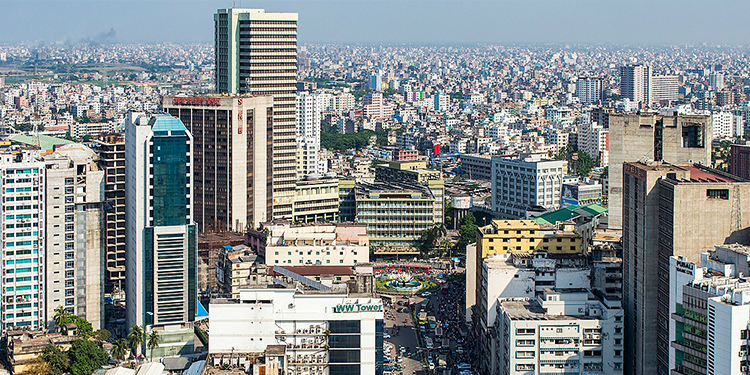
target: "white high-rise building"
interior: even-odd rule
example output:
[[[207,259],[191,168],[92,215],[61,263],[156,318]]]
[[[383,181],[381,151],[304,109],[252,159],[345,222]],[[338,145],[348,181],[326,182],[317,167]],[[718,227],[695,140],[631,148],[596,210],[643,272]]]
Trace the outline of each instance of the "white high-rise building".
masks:
[[[603,86],[604,79],[597,77],[579,77],[576,83],[576,96],[585,104],[594,104],[603,100]]]
[[[651,98],[652,82],[651,83],[652,70],[650,66],[641,64],[642,65],[628,65],[620,68],[620,74],[621,78],[620,87],[620,93],[622,98],[626,98],[633,102],[639,103],[643,106],[649,106],[651,102]]]
[[[741,137],[744,132],[744,120],[742,116],[736,115],[729,112],[716,112],[711,115],[713,126],[713,139],[724,139],[728,138]]]
[[[565,161],[542,159],[540,155],[528,155],[519,159],[515,159],[493,156],[492,161],[492,187],[491,206],[493,211],[506,218],[525,218],[528,209],[534,206],[540,206],[549,209],[555,209],[559,207],[563,176],[564,176]]]
[[[298,92],[297,97],[297,173],[301,177],[320,173],[319,168],[320,135],[321,129],[321,113],[322,109],[326,104],[324,99],[317,94],[306,92]]]
[[[157,356],[190,352],[193,334],[191,325],[195,318],[197,307],[197,226],[193,220],[193,175],[192,170],[193,156],[193,137],[180,120],[169,115],[162,114],[149,117],[142,115],[126,121],[125,143],[126,153],[126,293],[127,301],[126,316],[128,328],[137,325],[144,326],[148,330],[161,328],[162,344],[156,351]]]
[[[0,226],[4,239],[2,243],[2,266],[3,276],[0,280],[0,285],[2,292],[2,331],[21,328],[33,330],[46,328],[47,319],[45,266],[46,220],[46,165],[28,153],[0,155],[0,171],[2,171],[2,197],[4,212],[0,217]]]
[[[577,144],[578,150],[586,153],[593,158],[600,158],[600,165],[604,167],[608,166],[609,158],[609,131],[596,122],[593,122],[585,118],[578,125]]]
[[[291,219],[297,176],[296,171],[296,107],[297,41],[297,13],[274,13],[259,9],[235,9],[219,9],[215,16],[216,91],[222,93],[248,93],[258,96],[272,96],[274,100],[273,123],[273,214],[275,218]]]
[[[709,75],[709,84],[712,89],[719,91],[723,89],[724,87],[724,74],[720,72],[714,72]]]
[[[674,102],[678,100],[679,94],[679,78],[675,75],[656,75],[651,77],[651,101],[654,103],[658,103],[663,101],[670,102]]]
[[[379,70],[370,75],[369,80],[368,86],[369,90],[374,91],[382,91],[382,74],[383,76],[382,70]]]
[[[450,101],[450,96],[446,94],[440,93],[436,93],[433,98],[434,103],[433,104],[433,111],[441,113],[445,112],[449,109]]]

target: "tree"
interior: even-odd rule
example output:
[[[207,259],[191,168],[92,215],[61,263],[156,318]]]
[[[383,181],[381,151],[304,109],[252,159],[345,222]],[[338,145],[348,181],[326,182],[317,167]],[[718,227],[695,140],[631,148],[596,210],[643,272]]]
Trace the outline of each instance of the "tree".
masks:
[[[65,322],[69,319],[68,318],[69,313],[65,311],[64,307],[62,306],[58,306],[58,307],[54,309],[54,313],[53,320],[54,324],[58,327],[58,329],[62,328],[63,325],[68,324]]]
[[[83,338],[87,338],[92,336],[93,332],[93,328],[91,324],[86,320],[76,315],[70,315],[70,321],[76,325],[77,329],[77,333],[79,337]]]
[[[113,358],[120,361],[124,360],[126,356],[129,349],[127,340],[124,338],[119,338],[113,343],[113,347],[111,351]]]
[[[461,250],[465,250],[467,245],[476,241],[476,232],[478,228],[475,217],[470,211],[461,221],[459,231],[460,238],[458,242],[456,247]]]
[[[134,354],[137,357],[143,344],[145,339],[145,335],[142,327],[136,325],[131,327],[130,331],[127,337],[129,341]]]
[[[68,371],[70,363],[68,355],[57,346],[53,344],[48,344],[42,349],[41,360],[46,364],[45,368],[48,372],[45,374],[54,375],[60,375]]]
[[[72,343],[72,345],[68,352],[68,355],[70,359],[70,372],[74,375],[90,375],[102,366],[107,364],[109,356],[106,352],[97,342],[86,339],[78,339]]]
[[[147,339],[147,343],[146,344],[149,349],[151,360],[152,362],[153,360],[153,352],[156,347],[158,347],[160,341],[160,337],[157,331],[152,331],[148,334]]]
[[[93,337],[97,340],[101,342],[106,341],[111,337],[111,333],[109,330],[105,329],[101,329],[94,332]]]

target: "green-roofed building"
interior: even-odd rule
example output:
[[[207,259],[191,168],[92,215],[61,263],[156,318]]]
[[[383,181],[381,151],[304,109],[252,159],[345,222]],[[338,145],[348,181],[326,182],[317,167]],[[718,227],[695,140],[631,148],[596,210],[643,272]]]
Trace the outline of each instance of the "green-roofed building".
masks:
[[[535,223],[554,225],[557,223],[565,221],[573,221],[575,224],[575,232],[582,235],[584,251],[587,251],[592,239],[595,228],[602,222],[602,218],[606,217],[607,209],[597,204],[591,204],[583,206],[572,205],[553,211],[549,211],[532,219]]]
[[[39,147],[43,153],[54,151],[56,147],[67,144],[75,143],[72,141],[48,135],[36,135],[18,134],[10,138],[10,141],[14,144],[28,146]]]

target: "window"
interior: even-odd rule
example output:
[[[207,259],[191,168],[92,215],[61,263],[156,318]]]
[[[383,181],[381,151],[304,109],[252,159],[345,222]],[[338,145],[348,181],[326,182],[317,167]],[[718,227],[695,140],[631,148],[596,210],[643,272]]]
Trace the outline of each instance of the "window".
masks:
[[[517,351],[516,354],[516,358],[534,358],[535,356],[535,352],[531,351]]]
[[[712,199],[717,199],[728,200],[729,198],[729,190],[727,189],[707,189],[707,198]]]

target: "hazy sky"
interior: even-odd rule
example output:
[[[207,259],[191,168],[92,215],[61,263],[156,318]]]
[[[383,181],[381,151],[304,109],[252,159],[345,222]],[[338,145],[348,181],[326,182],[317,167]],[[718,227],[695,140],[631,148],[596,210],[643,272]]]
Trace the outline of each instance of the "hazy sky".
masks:
[[[264,8],[269,11],[299,12],[299,41],[304,42],[377,43],[620,43],[652,44],[713,43],[750,44],[750,0],[441,0],[277,0],[273,1],[127,0],[80,1],[76,0],[38,1],[34,0],[0,0],[0,42],[77,41],[114,29],[116,42],[213,42],[213,11],[230,6]]]

